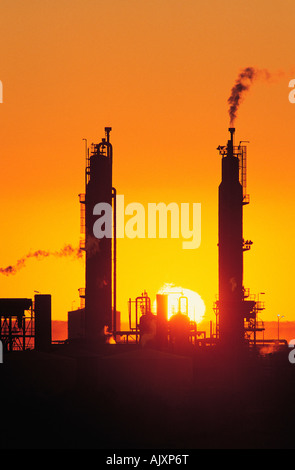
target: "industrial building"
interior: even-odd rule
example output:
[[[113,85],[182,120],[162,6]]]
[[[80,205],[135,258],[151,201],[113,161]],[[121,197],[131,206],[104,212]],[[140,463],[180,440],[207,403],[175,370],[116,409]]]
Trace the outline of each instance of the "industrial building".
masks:
[[[80,249],[85,252],[85,286],[79,289],[81,304],[79,309],[68,313],[68,336],[67,343],[83,345],[91,349],[110,344],[139,345],[149,345],[157,349],[175,351],[178,344],[182,344],[187,352],[199,347],[221,347],[232,352],[258,349],[261,341],[257,340],[257,332],[264,330],[263,322],[258,320],[258,315],[264,308],[264,304],[255,298],[243,284],[244,253],[249,251],[252,245],[252,240],[244,240],[243,231],[243,209],[249,202],[247,191],[247,147],[243,141],[235,145],[235,128],[229,128],[230,137],[226,145],[217,147],[221,158],[221,182],[219,186],[218,227],[218,245],[219,287],[218,298],[214,305],[216,321],[210,328],[210,335],[198,330],[196,322],[192,322],[188,316],[188,299],[183,296],[179,299],[179,310],[168,320],[168,307],[167,294],[157,295],[157,311],[152,313],[151,300],[145,291],[135,299],[128,300],[129,329],[121,330],[120,313],[117,309],[116,296],[117,273],[116,230],[116,190],[113,184],[113,149],[110,140],[111,127],[105,127],[105,137],[97,144],[85,145],[85,193],[79,194],[80,206]],[[0,337],[6,351],[33,349],[49,349],[51,342],[51,296],[36,295],[34,301],[30,299],[0,299],[1,328]],[[105,222],[112,228],[111,236],[98,239],[94,236],[93,228],[99,214],[95,214],[95,206],[101,202],[109,204],[112,209],[112,214],[103,214]],[[281,345],[286,347],[286,342],[281,339]]]
[[[111,128],[107,127],[105,131],[106,135],[99,144],[92,144],[91,148],[86,147],[85,194],[80,194],[81,212],[81,248],[85,250],[85,288],[80,288],[81,308],[68,314],[69,334],[69,342],[84,338],[88,345],[95,343],[109,343],[111,337],[116,344],[152,344],[157,348],[172,350],[175,342],[180,341],[190,347],[213,346],[220,345],[228,348],[244,350],[258,347],[257,332],[263,331],[264,326],[257,316],[264,308],[264,304],[255,298],[243,284],[244,253],[250,251],[253,241],[243,239],[243,207],[250,203],[247,191],[247,147],[244,142],[234,144],[235,128],[229,128],[230,138],[225,146],[219,146],[218,150],[221,157],[221,182],[219,188],[219,237],[218,245],[219,267],[219,286],[218,299],[214,305],[216,321],[210,328],[209,337],[205,331],[198,331],[197,324],[188,318],[188,298],[180,298],[179,311],[168,321],[168,304],[165,295],[157,295],[157,312],[152,314],[151,300],[145,291],[135,299],[128,300],[129,330],[120,330],[120,314],[116,307],[116,190],[113,186],[112,178],[113,150],[110,141]],[[96,239],[93,234],[93,227],[97,218],[93,213],[93,209],[98,202],[106,202],[113,206],[113,219],[110,223],[113,228],[112,238]],[[187,307],[181,308],[181,302]]]
[[[229,129],[230,136],[226,145],[217,147],[221,158],[221,182],[219,188],[219,228],[218,241],[219,293],[214,307],[216,322],[211,325],[209,335],[188,317],[188,298],[180,297],[178,311],[168,318],[168,295],[157,294],[156,312],[152,312],[151,300],[145,288],[136,298],[128,300],[129,327],[122,330],[116,298],[117,273],[116,230],[116,190],[112,182],[113,150],[110,138],[111,128],[107,127],[100,143],[85,146],[85,192],[79,196],[81,211],[81,247],[85,254],[85,286],[79,287],[81,307],[68,313],[68,339],[58,344],[52,341],[51,322],[51,295],[37,295],[32,299],[0,299],[1,339],[4,348],[0,402],[5,408],[5,436],[0,448],[98,448],[102,449],[157,448],[173,449],[259,447],[263,436],[264,447],[289,447],[293,442],[287,425],[293,405],[294,375],[287,358],[288,346],[285,340],[258,341],[256,333],[264,328],[257,315],[265,306],[249,292],[243,281],[244,254],[251,248],[252,241],[243,239],[243,209],[249,202],[246,184],[246,166],[247,148],[243,141],[236,145],[234,128]],[[93,210],[98,202],[106,202],[113,206],[112,219],[106,222],[112,226],[112,237],[97,240],[93,235],[93,226],[98,217]],[[270,345],[275,354],[260,355],[260,347]]]

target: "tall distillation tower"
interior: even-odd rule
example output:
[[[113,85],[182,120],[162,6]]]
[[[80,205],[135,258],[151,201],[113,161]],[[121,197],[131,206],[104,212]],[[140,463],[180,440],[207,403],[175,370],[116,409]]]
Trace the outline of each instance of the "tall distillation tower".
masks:
[[[251,248],[252,242],[243,240],[243,206],[249,203],[249,198],[246,192],[246,145],[234,146],[234,140],[235,128],[229,128],[230,138],[226,146],[219,146],[218,149],[222,157],[222,180],[219,187],[219,238],[218,242],[219,262],[219,299],[217,303],[217,331],[221,344],[237,349],[243,347],[245,343],[245,322],[254,322],[254,330],[256,321],[256,301],[245,300],[246,294],[243,284],[243,252]]]
[[[83,205],[84,215],[83,219],[85,235],[84,247],[86,254],[85,295],[85,338],[88,343],[104,343],[106,339],[106,327],[110,332],[115,330],[115,322],[113,312],[116,308],[115,301],[115,271],[114,267],[115,259],[114,249],[115,241],[113,216],[110,212],[103,214],[109,226],[113,226],[113,237],[98,238],[94,237],[93,228],[98,216],[94,214],[94,207],[99,203],[105,203],[112,207],[113,198],[115,206],[115,190],[112,186],[112,174],[113,152],[109,137],[111,127],[105,127],[106,137],[98,144],[92,144],[90,153],[86,147],[85,195],[80,195],[80,201]]]

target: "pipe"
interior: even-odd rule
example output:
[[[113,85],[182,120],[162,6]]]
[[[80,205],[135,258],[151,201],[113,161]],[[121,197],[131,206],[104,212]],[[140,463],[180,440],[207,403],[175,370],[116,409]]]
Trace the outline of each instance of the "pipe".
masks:
[[[231,144],[234,145],[234,140],[235,128],[230,128],[228,129],[231,135]]]
[[[277,340],[279,339],[265,339],[257,340],[256,338],[256,344],[258,343],[263,344],[282,343],[287,346],[288,346],[288,341],[283,339]]]
[[[230,128],[227,130],[229,130],[231,137],[229,141],[228,142],[228,146],[227,144],[228,150],[228,157],[233,157],[234,151],[233,153],[234,141],[235,128]]]
[[[114,340],[116,335],[115,334],[117,329],[116,314],[116,288],[117,266],[117,240],[116,235],[117,237],[116,231],[117,233],[116,218],[116,201],[117,193],[115,188],[113,186],[112,190],[113,194],[112,195],[114,201],[113,222],[113,330]]]
[[[137,297],[135,301],[136,305],[136,333],[138,330],[139,325],[138,320],[138,303],[141,304],[144,299],[145,309],[145,313],[150,313],[151,309],[151,306],[150,299],[147,295],[143,295],[138,297]],[[136,344],[137,342],[137,334],[136,336]]]

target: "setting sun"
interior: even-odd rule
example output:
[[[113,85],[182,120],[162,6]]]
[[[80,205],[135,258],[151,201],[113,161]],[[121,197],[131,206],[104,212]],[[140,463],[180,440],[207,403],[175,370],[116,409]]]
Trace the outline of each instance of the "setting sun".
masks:
[[[202,321],[205,313],[206,307],[204,302],[199,294],[189,289],[184,288],[177,286],[173,284],[166,283],[158,292],[158,294],[168,294],[168,320],[173,315],[179,312],[183,313],[187,313],[191,321],[198,323]],[[156,300],[153,307],[156,308]]]

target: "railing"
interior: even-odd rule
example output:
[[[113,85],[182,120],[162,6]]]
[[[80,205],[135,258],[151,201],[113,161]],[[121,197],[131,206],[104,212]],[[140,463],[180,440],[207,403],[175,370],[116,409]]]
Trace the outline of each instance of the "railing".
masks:
[[[81,298],[85,298],[85,288],[80,288],[78,289],[79,293],[79,297]]]
[[[79,194],[80,210],[80,242],[79,246],[81,250],[85,250],[86,246],[85,236],[86,230],[86,215],[85,198],[85,194],[80,193],[82,194]]]

